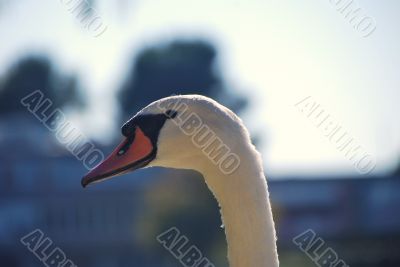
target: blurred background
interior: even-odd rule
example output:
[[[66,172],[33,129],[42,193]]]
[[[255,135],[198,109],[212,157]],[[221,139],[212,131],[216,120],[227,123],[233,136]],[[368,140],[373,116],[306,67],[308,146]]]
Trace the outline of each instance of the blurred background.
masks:
[[[84,190],[79,181],[87,171],[83,165],[20,101],[35,90],[40,90],[53,104],[50,110],[60,108],[68,120],[106,155],[120,140],[120,126],[138,110],[152,101],[173,94],[202,94],[213,98],[237,112],[250,130],[254,143],[263,155],[277,230],[280,266],[314,266],[313,262],[292,242],[292,238],[311,228],[350,266],[400,266],[400,131],[399,116],[400,54],[399,1],[358,1],[362,11],[376,21],[376,31],[364,38],[336,8],[331,1],[255,0],[187,1],[70,0],[66,1],[0,0],[0,266],[31,267],[44,265],[19,241],[21,237],[39,228],[78,266],[94,267],[157,266],[181,266],[179,262],[157,242],[156,236],[171,227],[176,227],[218,267],[227,266],[225,236],[216,202],[199,175],[193,172],[150,168],[102,183]],[[351,135],[376,162],[376,167],[367,174],[360,174],[351,162],[294,104],[310,96]]]

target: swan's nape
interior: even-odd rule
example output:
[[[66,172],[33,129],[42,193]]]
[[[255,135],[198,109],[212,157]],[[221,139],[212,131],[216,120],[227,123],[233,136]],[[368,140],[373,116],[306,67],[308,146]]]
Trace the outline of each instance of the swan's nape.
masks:
[[[141,168],[155,166],[195,170],[202,174],[207,185],[214,195],[219,204],[228,244],[228,259],[231,267],[277,267],[279,263],[276,248],[276,237],[269,197],[261,156],[252,144],[247,130],[240,119],[230,110],[209,98],[196,95],[184,95],[164,98],[150,104],[138,113],[122,127],[123,141],[111,154],[108,158],[87,174],[81,181],[84,186]]]

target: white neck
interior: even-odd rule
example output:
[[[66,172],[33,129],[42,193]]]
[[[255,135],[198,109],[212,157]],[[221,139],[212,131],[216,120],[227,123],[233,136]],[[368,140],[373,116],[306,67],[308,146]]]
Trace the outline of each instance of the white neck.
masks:
[[[231,267],[275,267],[279,266],[276,244],[276,236],[269,198],[268,190],[259,154],[255,151],[253,147],[248,147],[246,152],[241,154],[241,162],[240,166],[233,174],[225,175],[218,170],[214,169],[203,172],[206,182],[217,199],[220,205],[222,218],[225,228],[228,246],[228,258]]]

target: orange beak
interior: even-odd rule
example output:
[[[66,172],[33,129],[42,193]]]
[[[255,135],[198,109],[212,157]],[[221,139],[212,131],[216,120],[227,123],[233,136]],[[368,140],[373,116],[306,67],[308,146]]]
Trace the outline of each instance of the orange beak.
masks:
[[[135,132],[132,136],[127,137],[106,159],[84,176],[81,182],[82,186],[85,187],[89,184],[102,181],[106,179],[126,173],[145,166],[152,160],[154,159],[156,152],[151,141],[143,132],[139,127],[136,127]]]

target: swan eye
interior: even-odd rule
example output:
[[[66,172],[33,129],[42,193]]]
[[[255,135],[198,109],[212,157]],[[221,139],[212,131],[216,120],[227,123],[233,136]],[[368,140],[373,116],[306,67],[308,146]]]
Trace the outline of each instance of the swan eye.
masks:
[[[172,119],[176,117],[178,112],[174,110],[167,110],[165,113],[165,114],[168,118]]]

